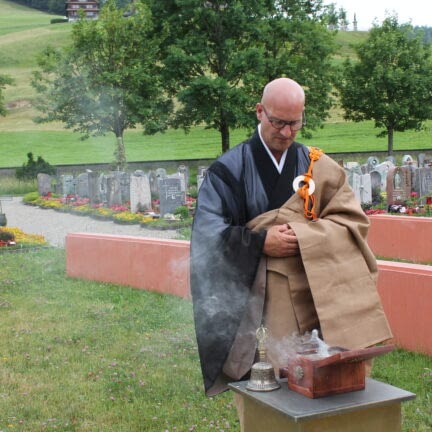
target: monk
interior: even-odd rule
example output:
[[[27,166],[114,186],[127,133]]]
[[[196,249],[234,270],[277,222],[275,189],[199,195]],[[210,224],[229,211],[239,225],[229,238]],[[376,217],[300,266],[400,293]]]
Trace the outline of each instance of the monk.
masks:
[[[256,104],[256,115],[259,123],[253,136],[221,156],[210,166],[199,192],[191,239],[191,285],[197,341],[206,395],[211,396],[227,389],[227,383],[247,377],[254,362],[256,349],[255,331],[263,323],[275,341],[296,333],[302,334],[317,328],[325,343],[352,349],[366,348],[392,337],[376,288],[377,267],[375,259],[366,242],[369,222],[348,184],[344,169],[318,149],[305,146],[296,141],[296,135],[305,124],[305,92],[298,83],[288,78],[279,78],[266,84],[260,102]]]

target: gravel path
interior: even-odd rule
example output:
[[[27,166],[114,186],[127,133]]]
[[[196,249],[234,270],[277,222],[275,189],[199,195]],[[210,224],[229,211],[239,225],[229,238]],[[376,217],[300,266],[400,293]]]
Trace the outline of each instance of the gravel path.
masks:
[[[174,238],[178,235],[175,230],[157,230],[141,228],[139,225],[121,225],[108,221],[103,221],[95,220],[87,216],[82,216],[63,213],[48,209],[41,209],[37,207],[30,206],[22,204],[22,198],[15,197],[12,200],[6,199],[1,200],[2,212],[6,214],[7,222],[7,226],[12,227],[16,227],[27,233],[43,235],[50,245],[57,247],[64,247],[66,234],[72,232],[85,232],[146,237],[161,238]]]

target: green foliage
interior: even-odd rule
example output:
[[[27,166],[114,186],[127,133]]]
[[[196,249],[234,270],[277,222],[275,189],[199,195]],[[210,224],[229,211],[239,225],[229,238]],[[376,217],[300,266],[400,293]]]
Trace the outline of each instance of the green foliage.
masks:
[[[390,17],[385,19],[381,26],[375,26],[369,33],[367,40],[356,47],[358,61],[353,63],[350,59],[346,61],[340,75],[336,77],[335,85],[339,92],[342,107],[345,111],[345,118],[356,121],[374,120],[376,127],[381,129],[380,136],[388,136],[388,154],[393,153],[393,135],[395,131],[403,131],[411,129],[419,130],[426,119],[432,118],[432,92],[431,46],[423,43],[419,36],[414,36],[411,25],[405,24],[399,24],[396,17]]]
[[[38,192],[36,191],[32,192],[30,192],[24,195],[23,198],[23,202],[27,204],[30,204],[36,202],[40,197]]]
[[[56,169],[47,162],[40,156],[38,156],[36,161],[34,160],[33,153],[29,152],[27,155],[28,160],[21,167],[17,168],[15,174],[18,180],[24,180],[35,179],[39,173],[43,173],[52,175],[56,173]]]
[[[332,65],[332,57],[336,50],[335,37],[336,33],[328,30],[327,25],[327,11],[320,2],[291,1],[293,2],[279,1],[269,11],[257,37],[263,43],[263,54],[265,62],[265,76],[262,84],[280,76],[287,76],[296,80],[304,87],[306,95],[307,126],[302,131],[302,136],[311,137],[311,131],[321,126],[323,121],[328,117],[332,102],[330,95],[332,89],[331,84],[331,79],[334,74],[334,69]]]
[[[176,208],[174,212],[174,215],[178,215],[181,219],[182,220],[189,219],[190,217],[189,208],[186,206],[180,206]]]
[[[167,120],[171,107],[171,101],[164,96],[160,89],[158,54],[159,38],[153,31],[150,13],[143,3],[136,4],[134,15],[127,18],[123,17],[123,10],[117,8],[113,0],[109,0],[102,8],[98,20],[79,20],[73,27],[71,44],[68,49],[56,50],[48,47],[39,59],[40,70],[34,73],[33,85],[41,95],[37,106],[44,114],[35,120],[43,123],[59,119],[66,127],[81,133],[84,138],[112,132],[116,138],[115,163],[118,168],[124,167],[126,159],[123,138],[124,131],[128,128],[135,128],[137,124],[142,124],[145,133],[150,134],[167,129]]]

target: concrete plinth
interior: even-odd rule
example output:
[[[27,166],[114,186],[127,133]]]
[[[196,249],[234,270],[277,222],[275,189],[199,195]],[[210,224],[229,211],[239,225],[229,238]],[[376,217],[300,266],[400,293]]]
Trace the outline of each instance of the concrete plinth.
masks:
[[[368,432],[372,431],[389,432],[401,432],[401,402],[415,398],[415,394],[406,391],[368,378],[364,390],[315,399],[311,399],[288,389],[286,382],[282,382],[281,388],[271,392],[253,392],[246,389],[247,381],[233,383],[228,386],[235,392],[238,402],[243,407],[242,432],[354,432]]]

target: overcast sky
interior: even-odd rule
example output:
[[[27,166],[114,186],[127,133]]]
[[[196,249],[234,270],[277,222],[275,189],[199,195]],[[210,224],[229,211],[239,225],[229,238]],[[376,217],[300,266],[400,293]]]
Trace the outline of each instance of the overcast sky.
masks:
[[[378,25],[382,23],[386,16],[386,11],[391,13],[396,12],[399,24],[411,22],[412,26],[425,26],[432,27],[432,0],[324,0],[324,4],[336,3],[336,9],[341,7],[347,11],[347,17],[350,24],[349,29],[352,30],[352,25],[354,14],[356,14],[358,30],[366,30],[370,29],[375,18],[377,18]]]

